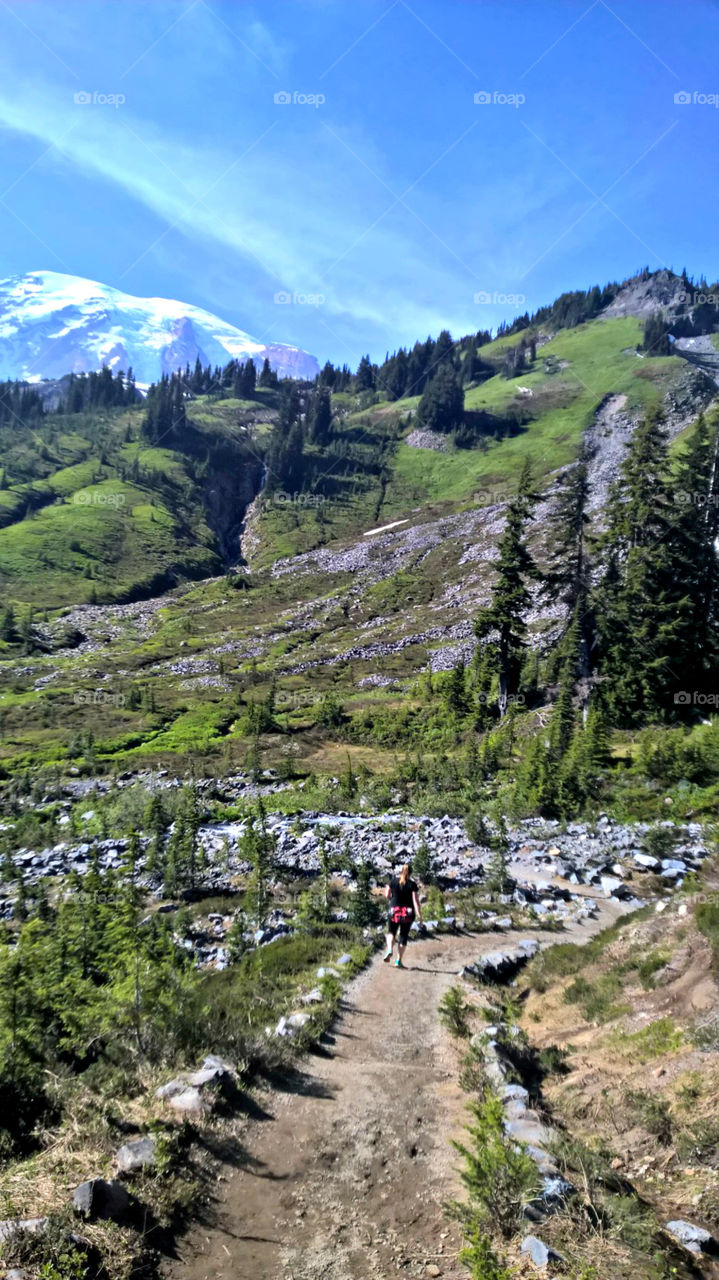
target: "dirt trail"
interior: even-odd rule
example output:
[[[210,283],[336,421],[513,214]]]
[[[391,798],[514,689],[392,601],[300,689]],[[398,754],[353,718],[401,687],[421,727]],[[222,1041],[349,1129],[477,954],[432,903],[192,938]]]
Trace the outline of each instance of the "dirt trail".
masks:
[[[439,1000],[462,966],[487,951],[530,933],[504,936],[462,936],[412,943],[408,951],[406,972],[376,961],[348,987],[340,1015],[323,1045],[305,1059],[296,1079],[260,1098],[267,1118],[249,1124],[243,1162],[227,1168],[224,1196],[213,1228],[199,1228],[179,1244],[179,1258],[164,1272],[168,1280],[382,1280],[390,1276],[415,1277],[440,1274],[448,1280],[467,1275],[455,1260],[460,1243],[456,1226],[445,1219],[442,1206],[458,1190],[450,1138],[460,1130],[466,1099],[457,1082],[457,1052],[436,1018]],[[563,935],[563,940],[584,940],[618,913],[608,908],[600,921]]]

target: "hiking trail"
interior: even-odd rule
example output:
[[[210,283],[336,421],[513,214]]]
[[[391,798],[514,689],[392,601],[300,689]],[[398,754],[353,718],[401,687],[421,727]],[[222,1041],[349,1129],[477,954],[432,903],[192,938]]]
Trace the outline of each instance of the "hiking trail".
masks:
[[[438,1020],[437,1008],[443,993],[456,981],[459,970],[482,954],[535,934],[524,930],[499,937],[489,934],[448,936],[409,944],[404,972],[382,962],[380,954],[346,989],[335,1023],[319,1045],[301,1061],[295,1075],[256,1096],[258,1118],[248,1121],[241,1158],[224,1163],[213,1225],[198,1225],[178,1243],[178,1258],[165,1267],[164,1280],[384,1280],[388,1276],[466,1278],[456,1257],[461,1244],[458,1227],[444,1215],[444,1202],[459,1194],[458,1157],[449,1143],[461,1131],[467,1099],[458,1082],[460,1052]],[[598,919],[566,930],[560,940],[582,942],[622,914],[618,903],[603,902]],[[536,935],[550,943],[558,938],[540,932]]]

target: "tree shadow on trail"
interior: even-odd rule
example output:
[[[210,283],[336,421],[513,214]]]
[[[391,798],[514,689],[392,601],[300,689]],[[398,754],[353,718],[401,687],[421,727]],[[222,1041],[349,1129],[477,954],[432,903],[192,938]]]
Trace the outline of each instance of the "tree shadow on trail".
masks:
[[[459,977],[460,971],[454,968],[445,969],[443,968],[434,968],[414,964],[405,966],[406,972],[419,972],[428,973],[434,975],[442,975]]]
[[[294,1068],[265,1074],[265,1078],[271,1087],[279,1092],[296,1096],[311,1097],[330,1100],[335,1096],[335,1091],[323,1081],[298,1068]],[[310,1048],[310,1053],[317,1053],[317,1046]],[[333,1056],[329,1054],[319,1054],[319,1056]]]

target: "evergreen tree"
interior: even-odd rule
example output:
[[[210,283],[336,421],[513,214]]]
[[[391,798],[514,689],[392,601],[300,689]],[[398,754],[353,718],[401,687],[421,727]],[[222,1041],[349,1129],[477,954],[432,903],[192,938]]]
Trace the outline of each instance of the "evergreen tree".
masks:
[[[509,504],[504,531],[499,542],[499,557],[497,563],[497,580],[493,588],[492,603],[481,611],[475,622],[475,635],[490,645],[491,661],[497,676],[499,689],[498,702],[500,717],[506,714],[510,696],[516,693],[526,645],[526,628],[525,615],[530,602],[528,582],[539,575],[526,541],[526,527],[537,499],[533,486],[530,465],[525,462],[520,478],[516,495]]]
[[[352,896],[349,914],[350,920],[355,926],[363,928],[368,926],[376,920],[376,910],[371,891],[371,870],[368,863],[362,862],[358,869],[356,890]]]
[[[375,371],[368,355],[361,357],[357,370],[356,377],[356,387],[358,391],[371,390],[375,388]]]
[[[269,359],[265,357],[260,375],[258,381],[259,387],[274,387],[278,385],[278,379],[277,375],[272,369]]]
[[[666,716],[673,708],[672,690],[678,685],[677,662],[681,662],[680,643],[693,607],[685,583],[678,579],[671,549],[672,516],[668,491],[667,442],[659,412],[650,412],[635,430],[608,504],[606,533],[600,542],[604,560],[603,572],[594,595],[603,685],[608,706],[619,723],[635,723],[649,716]]]
[[[332,414],[330,390],[326,387],[320,385],[313,396],[311,413],[309,419],[309,435],[312,442],[321,445],[326,445],[330,438]]]
[[[418,421],[429,429],[444,433],[449,433],[461,425],[464,412],[464,395],[461,382],[451,362],[447,361],[439,366],[423,392],[417,411]]]
[[[555,647],[556,656],[561,664],[569,649],[576,658],[575,678],[587,681],[590,674],[592,653],[594,646],[594,622],[589,602],[590,564],[587,545],[588,507],[589,487],[586,461],[582,460],[562,478],[558,499],[549,517],[547,541],[548,564],[543,576],[541,591],[544,598],[562,604],[565,612],[565,631]],[[568,635],[573,627],[576,634]]]
[[[246,830],[240,841],[240,857],[251,864],[253,869],[248,889],[248,897],[251,907],[252,917],[258,929],[263,929],[269,909],[269,879],[272,872],[276,842],[274,837],[267,827],[267,817],[263,802],[259,799],[257,805],[256,813],[248,817]]]

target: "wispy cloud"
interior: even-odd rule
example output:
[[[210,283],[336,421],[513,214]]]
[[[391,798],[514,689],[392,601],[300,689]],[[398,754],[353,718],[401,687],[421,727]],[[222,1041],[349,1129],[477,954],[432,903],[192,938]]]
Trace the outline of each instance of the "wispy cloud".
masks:
[[[200,148],[147,120],[135,118],[128,102],[119,109],[75,105],[72,93],[36,83],[31,90],[5,82],[0,89],[0,127],[28,135],[53,148],[42,162],[67,165],[115,184],[160,218],[165,226],[192,238],[213,242],[264,275],[268,291],[282,287],[325,294],[327,314],[385,324],[389,319],[405,326],[410,315],[420,331],[437,324],[437,308],[429,299],[456,287],[458,297],[469,294],[473,279],[427,250],[428,237],[402,209],[380,220],[393,198],[383,184],[360,172],[353,156],[316,124],[316,137],[279,110],[266,126],[236,127],[223,147]],[[369,287],[365,253],[343,256],[375,217],[379,220],[371,235],[370,247],[379,289]],[[365,189],[361,206],[351,195],[360,178]],[[153,250],[152,238],[137,247],[137,258]],[[341,269],[325,273],[341,257]]]

